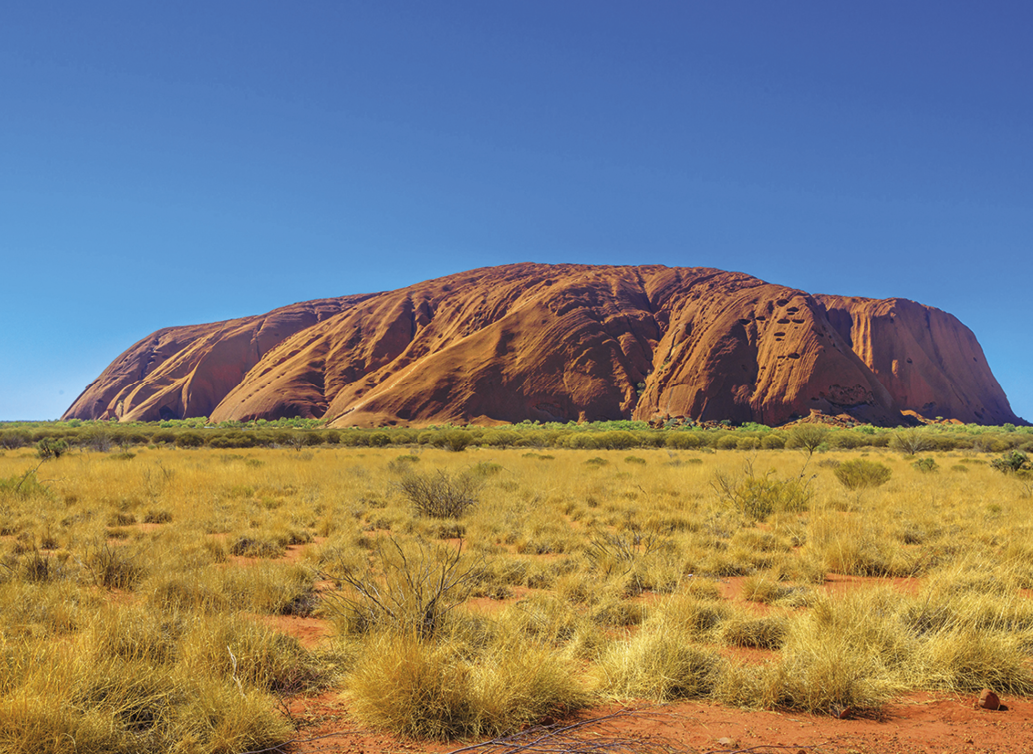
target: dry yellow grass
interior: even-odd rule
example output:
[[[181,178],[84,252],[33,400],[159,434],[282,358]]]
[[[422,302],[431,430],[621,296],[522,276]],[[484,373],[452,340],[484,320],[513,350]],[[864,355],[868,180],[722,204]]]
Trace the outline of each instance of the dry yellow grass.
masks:
[[[274,745],[292,735],[276,697],[316,687],[338,686],[365,720],[394,730],[433,737],[493,734],[574,709],[602,697],[666,699],[705,696],[736,704],[832,711],[839,706],[877,707],[890,693],[921,688],[1032,694],[1033,610],[1024,591],[1033,587],[1033,531],[1023,486],[968,452],[933,453],[939,470],[925,473],[889,449],[839,450],[807,456],[794,450],[720,451],[649,449],[622,450],[434,449],[312,447],[301,449],[139,449],[132,459],[111,453],[73,452],[40,466],[34,483],[0,486],[0,752],[76,751],[240,751]],[[420,600],[398,593],[420,613],[393,625],[389,616],[359,622],[342,607],[355,598],[353,576],[373,589],[403,582],[416,563],[388,565],[380,552],[397,543],[405,553],[434,553]],[[456,518],[426,516],[408,498],[400,481],[412,473],[474,479],[474,502]],[[336,623],[339,634],[315,654],[255,621],[255,615],[316,615]],[[859,494],[838,482],[834,464],[860,458],[880,462],[892,471],[888,482]],[[463,580],[455,592],[436,596],[435,568],[463,540]],[[726,580],[741,575],[744,598],[773,606],[774,613],[758,616],[720,596]],[[39,462],[29,449],[0,454],[0,479],[18,478]],[[727,496],[715,479],[741,479],[747,460],[758,483],[737,487],[737,494],[764,493],[760,508]],[[774,650],[761,666],[717,659],[726,645]],[[843,576],[899,582],[834,591],[822,583]],[[340,599],[320,599],[316,586],[326,579],[340,587]],[[465,608],[469,597],[500,602],[498,610]],[[792,480],[791,504],[771,484]],[[297,562],[280,558],[288,547],[304,546]],[[431,615],[446,600],[459,608]]]

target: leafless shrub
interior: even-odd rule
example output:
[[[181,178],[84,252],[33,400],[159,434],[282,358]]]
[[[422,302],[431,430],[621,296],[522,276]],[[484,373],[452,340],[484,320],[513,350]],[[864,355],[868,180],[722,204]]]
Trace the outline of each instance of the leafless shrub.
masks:
[[[403,494],[410,502],[419,515],[435,518],[458,518],[477,502],[476,494],[480,485],[478,480],[465,473],[450,474],[442,469],[435,474],[422,474],[413,470],[404,474],[398,484]]]
[[[431,636],[440,628],[444,617],[468,598],[480,570],[479,565],[470,563],[463,557],[462,543],[457,547],[429,544],[419,541],[403,545],[391,537],[378,540],[373,553],[372,563],[363,570],[347,567],[338,572],[322,574],[338,585],[339,590],[324,593],[324,610],[343,624],[343,630],[352,633],[365,633],[377,627],[415,632],[423,636]]]

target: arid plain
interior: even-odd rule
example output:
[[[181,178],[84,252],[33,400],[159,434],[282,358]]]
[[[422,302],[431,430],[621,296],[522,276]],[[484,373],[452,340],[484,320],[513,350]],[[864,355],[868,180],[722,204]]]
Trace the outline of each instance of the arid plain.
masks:
[[[822,427],[669,430],[518,427],[336,433],[314,430],[268,430],[271,447],[212,447],[258,432],[120,427],[106,443],[95,441],[102,423],[86,423],[33,442],[32,430],[7,430],[0,462],[0,637],[0,750],[16,752],[205,752],[382,750],[587,751],[592,741],[610,751],[777,751],[1022,751],[1031,747],[1033,531],[1028,515],[1032,483],[1022,467],[1033,438],[1026,428],[929,427],[909,430]],[[982,688],[997,692],[1006,709],[991,711],[974,707]]]

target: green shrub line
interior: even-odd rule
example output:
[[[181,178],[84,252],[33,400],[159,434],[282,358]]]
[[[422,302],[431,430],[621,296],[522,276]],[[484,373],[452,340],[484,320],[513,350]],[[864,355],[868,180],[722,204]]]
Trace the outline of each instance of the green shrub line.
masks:
[[[884,428],[862,425],[847,429],[808,423],[789,428],[773,428],[753,423],[730,425],[669,424],[658,429],[640,421],[609,421],[589,423],[529,422],[491,427],[451,426],[360,428],[326,428],[320,420],[302,419],[261,420],[210,424],[205,417],[184,420],[122,423],[106,421],[0,422],[0,452],[35,446],[42,459],[73,451],[108,451],[119,449],[129,459],[128,448],[135,446],[172,446],[186,450],[195,448],[242,449],[257,447],[288,447],[299,451],[315,446],[372,447],[434,447],[460,453],[470,447],[494,448],[525,447],[530,449],[559,448],[605,450],[660,448],[671,450],[798,450],[810,455],[817,452],[863,448],[889,448],[909,457],[925,451],[962,450],[991,453],[1033,453],[1033,427],[964,425],[928,425],[912,428]]]

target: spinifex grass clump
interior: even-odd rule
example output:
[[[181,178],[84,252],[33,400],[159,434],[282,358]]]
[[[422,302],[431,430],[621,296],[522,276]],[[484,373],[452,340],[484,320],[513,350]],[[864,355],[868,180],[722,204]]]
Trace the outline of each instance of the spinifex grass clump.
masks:
[[[662,619],[648,624],[631,639],[613,643],[598,660],[597,669],[602,687],[616,698],[648,699],[660,702],[708,696],[717,684],[724,665],[719,655],[714,651],[694,643],[692,633],[683,626],[664,624]]]
[[[503,734],[540,721],[544,717],[566,714],[585,705],[590,699],[571,660],[545,640],[534,641],[522,633],[518,623],[489,623],[464,618],[456,611],[482,576],[480,564],[466,562],[459,548],[418,543],[403,545],[391,538],[377,543],[373,567],[363,571],[345,570],[333,576],[343,590],[326,594],[324,611],[335,618],[342,637],[358,643],[358,661],[345,682],[357,715],[367,723],[409,736],[442,739]]]
[[[572,662],[554,650],[525,642],[509,643],[504,636],[481,648],[457,639],[435,642],[406,631],[384,631],[368,636],[358,663],[348,677],[347,690],[358,718],[370,724],[407,736],[436,739],[498,736],[540,722],[543,718],[567,715],[585,706],[591,700]]]
[[[856,491],[878,487],[887,482],[892,475],[892,470],[883,464],[863,459],[854,459],[839,464],[834,470],[834,474],[841,484],[849,490]]]
[[[281,744],[290,736],[290,726],[276,711],[265,691],[279,688],[285,665],[292,679],[297,668],[311,665],[299,647],[282,645],[285,638],[248,620],[228,623],[209,618],[202,622],[145,609],[105,606],[76,634],[63,642],[34,646],[26,642],[13,646],[5,644],[8,671],[0,685],[0,752],[18,752],[107,754],[111,752],[143,752],[194,751],[215,754],[260,749]]]
[[[772,650],[778,650],[784,643],[790,619],[783,615],[769,615],[760,617],[750,616],[735,617],[723,623],[721,629],[721,641],[732,646]]]

